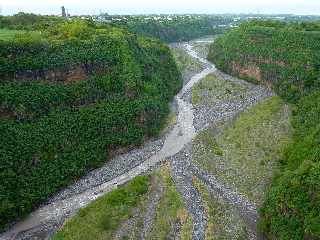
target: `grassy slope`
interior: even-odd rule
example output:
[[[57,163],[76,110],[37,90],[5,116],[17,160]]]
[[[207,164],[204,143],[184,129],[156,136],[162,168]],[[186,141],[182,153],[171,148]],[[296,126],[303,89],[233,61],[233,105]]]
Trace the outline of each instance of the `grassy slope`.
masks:
[[[149,183],[149,178],[145,176],[141,176],[136,178],[126,185],[121,187],[98,199],[87,207],[80,210],[76,216],[71,219],[64,225],[63,229],[54,236],[54,240],[81,239],[85,240],[90,239],[110,239],[115,231],[125,219],[130,218],[134,208],[139,206],[139,204],[143,198],[145,198],[148,191]]]
[[[136,178],[127,184],[98,199],[85,208],[81,209],[76,216],[69,220],[58,233],[54,236],[54,240],[89,239],[111,239],[119,228],[121,228],[121,223],[133,218],[140,218],[135,223],[136,225],[125,235],[127,239],[138,239],[139,233],[143,225],[143,218],[147,204],[146,200],[149,193],[150,195],[152,190],[151,183],[151,177],[154,183],[163,185],[164,189],[163,195],[157,208],[153,226],[146,239],[166,239],[173,227],[175,223],[179,222],[182,226],[181,235],[183,239],[190,239],[192,228],[192,222],[191,218],[186,211],[182,200],[179,194],[176,190],[167,167],[162,167],[160,170],[155,172],[149,177],[144,176]],[[135,209],[139,212],[139,216],[132,216]]]
[[[195,105],[205,103],[210,105],[220,100],[222,100],[233,95],[240,95],[237,97],[241,97],[241,93],[245,91],[247,89],[246,88],[236,84],[230,82],[224,81],[219,80],[214,74],[210,74],[203,79],[199,82],[195,84],[192,90],[192,101],[193,105]]]
[[[288,109],[278,97],[273,97],[240,114],[231,126],[227,126],[222,133],[216,135],[213,129],[202,131],[194,141],[194,161],[207,170],[217,176],[219,180],[232,186],[245,195],[251,200],[259,204],[261,203],[266,186],[270,181],[273,170],[277,169],[277,162],[281,155],[281,149],[289,142],[290,136],[290,129]]]
[[[208,192],[206,188],[199,180],[195,178],[193,183],[197,189],[200,193],[204,202],[206,210],[208,214],[208,225],[206,231],[206,235],[205,240],[224,239],[232,239],[243,240],[248,239],[248,233],[245,224],[243,220],[236,211],[232,207],[217,196]]]
[[[150,233],[147,237],[147,239],[167,239],[167,237],[174,226],[177,223],[182,225],[182,233],[183,239],[190,239],[191,235],[192,225],[191,219],[187,212],[185,208],[182,200],[179,194],[176,189],[173,181],[171,177],[167,168],[162,168],[158,174],[161,174],[165,183],[165,191],[163,196],[158,205],[153,227]]]
[[[193,143],[193,154],[194,160],[203,168],[214,174],[221,181],[230,185],[256,203],[261,205],[266,187],[270,182],[273,171],[277,170],[278,166],[277,162],[281,157],[283,147],[291,140],[291,128],[289,120],[290,112],[287,105],[278,97],[272,97],[241,114],[232,123],[221,126],[216,129],[209,129],[200,133]],[[208,192],[202,184],[196,178],[194,184],[202,195],[208,214],[208,226],[205,239],[248,239],[247,231],[242,218],[227,204],[222,200]],[[213,74],[203,79],[194,86],[192,93],[192,101],[194,105],[214,105],[217,101],[225,99],[226,97],[240,100],[246,93],[246,87],[220,80]]]

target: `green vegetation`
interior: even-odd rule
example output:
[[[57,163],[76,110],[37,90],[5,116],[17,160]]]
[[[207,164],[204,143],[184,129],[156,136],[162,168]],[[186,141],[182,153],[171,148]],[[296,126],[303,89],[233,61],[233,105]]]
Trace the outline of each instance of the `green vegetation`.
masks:
[[[266,187],[270,182],[274,170],[278,168],[278,162],[281,156],[281,151],[288,143],[290,139],[290,128],[288,107],[283,104],[279,97],[273,97],[261,103],[260,103],[239,115],[230,125],[222,126],[223,130],[211,129],[206,130],[200,133],[194,141],[194,160],[205,169],[213,173],[221,182],[225,182],[257,204],[261,205]]]
[[[241,77],[245,76],[255,81],[260,81],[273,87],[277,93],[287,101],[293,104],[292,125],[294,130],[293,135],[293,142],[288,146],[279,162],[281,171],[276,173],[261,210],[261,218],[260,226],[269,239],[320,239],[320,190],[319,186],[320,178],[320,124],[319,120],[320,113],[319,102],[320,98],[319,79],[320,41],[320,23],[295,23],[287,24],[279,22],[259,22],[255,21],[243,25],[239,28],[217,39],[211,47],[209,58],[215,62],[220,69]]]
[[[202,64],[196,59],[192,57],[188,54],[183,49],[178,46],[176,47],[172,47],[171,50],[180,72],[185,73],[189,71],[192,72],[197,72],[201,69],[203,68]]]
[[[239,95],[238,93],[244,93],[247,89],[241,85],[226,81],[222,81],[217,78],[214,74],[210,74],[199,82],[195,84],[192,90],[192,102],[194,105],[207,103],[205,104],[211,105],[215,104],[217,101],[222,100],[226,98],[230,98],[231,96],[241,98],[241,94]]]
[[[55,16],[45,16],[26,13],[21,12],[13,16],[0,16],[0,29],[5,28],[13,30],[24,30],[31,31],[40,30],[44,30],[55,25],[63,22],[64,20],[63,18]]]
[[[146,35],[146,36],[158,38],[166,42],[171,42],[188,41],[196,38],[210,35],[214,35],[226,32],[229,29],[239,25],[240,23],[245,22],[254,18],[274,20],[281,18],[283,22],[302,22],[319,21],[320,17],[315,15],[292,15],[284,14],[280,15],[254,14],[177,14],[162,14],[140,15],[110,15],[101,13],[99,16],[93,16],[93,19],[100,21],[106,21],[117,26],[121,26],[139,34]]]
[[[139,176],[127,184],[119,188],[104,196],[99,198],[88,206],[82,209],[80,209],[77,215],[66,222],[62,230],[61,230],[54,236],[53,240],[68,240],[75,239],[79,240],[96,239],[96,240],[103,239],[112,239],[113,234],[124,220],[129,218],[132,216],[134,208],[138,207],[141,202],[146,196],[149,186],[149,177],[145,176]]]
[[[289,145],[285,152],[285,156],[281,160],[281,174],[277,174],[267,195],[264,206],[261,210],[263,220],[261,224],[262,229],[267,233],[269,237],[277,236],[278,239],[318,239],[320,235],[320,188],[319,184],[320,180],[320,109],[319,105],[320,97],[320,91],[317,91],[307,96],[302,98],[293,112],[292,122],[294,129],[293,143]]]
[[[113,26],[122,28],[143,36],[156,38],[166,42],[175,42],[191,40],[192,39],[203,36],[216,34],[225,32],[230,27],[229,24],[233,23],[233,17],[228,15],[224,16],[220,15],[173,15],[175,16],[169,15],[131,16],[121,16],[103,15],[99,16],[85,17],[92,23],[94,19],[104,25],[106,25],[105,22]],[[59,24],[63,23],[64,19],[60,17],[52,16],[44,16],[25,13],[22,12],[10,17],[0,16],[0,29],[4,28],[16,30],[24,30],[28,31],[41,30],[41,31]],[[72,17],[73,21],[79,19],[79,17]]]
[[[165,15],[135,16],[111,16],[107,15],[103,16],[104,20],[110,21],[115,26],[125,28],[135,33],[159,39],[166,42],[177,42],[186,41],[200,37],[210,35],[219,34],[225,32],[229,28],[229,24],[233,23],[233,19],[231,16],[213,15]]]
[[[249,239],[248,234],[247,228],[245,223],[241,217],[232,206],[224,202],[224,200],[215,195],[208,192],[204,184],[202,184],[196,177],[192,182],[200,193],[204,202],[208,217],[208,227],[207,225],[205,240],[225,239],[240,240],[244,240]]]
[[[192,232],[192,222],[191,218],[185,208],[182,200],[180,195],[177,191],[174,183],[170,175],[169,168],[163,167],[159,173],[163,179],[165,188],[164,193],[157,208],[155,219],[150,233],[148,234],[147,239],[167,239],[169,235],[175,224],[179,224],[183,226],[182,229],[182,236],[184,236],[184,239],[190,239]]]
[[[0,41],[0,159],[0,225],[1,230],[11,221],[26,214],[57,191],[82,175],[87,171],[100,165],[107,161],[109,152],[118,148],[140,144],[145,138],[158,134],[165,122],[166,116],[169,112],[168,104],[181,87],[181,77],[168,47],[155,40],[138,37],[124,30],[77,20],[56,24],[36,35],[27,33],[15,37],[10,41]]]
[[[264,21],[258,22],[254,21],[242,25],[237,29],[229,32],[216,40],[211,46],[208,58],[215,63],[218,68],[228,73],[256,82],[264,82],[265,84],[272,85],[279,95],[290,102],[295,102],[302,96],[311,92],[319,87],[319,83],[318,79],[319,73],[319,69],[318,64],[320,60],[320,56],[319,52],[320,46],[320,24],[306,23],[295,23],[287,24],[282,22],[270,21]]]
[[[55,240],[82,239],[112,239],[119,230],[124,231],[123,239],[139,239],[143,226],[143,222],[148,204],[155,204],[150,197],[156,194],[161,194],[161,198],[156,208],[156,212],[152,224],[151,231],[147,233],[146,239],[167,239],[173,229],[175,224],[181,224],[181,239],[186,240],[191,239],[192,233],[192,220],[185,208],[182,200],[174,185],[167,166],[163,166],[157,171],[153,173],[148,177],[144,176],[136,178],[127,184],[98,199],[84,208],[79,210],[76,216],[67,221],[63,227],[54,237]],[[131,229],[124,230],[124,223],[131,220]]]
[[[25,31],[16,30],[0,29],[0,40],[12,40],[15,36],[19,34],[23,34],[24,32]]]
[[[184,225],[182,227],[180,235],[181,240],[190,240],[192,239],[192,235],[193,223],[191,216],[188,216],[186,220],[185,221]],[[182,216],[178,218],[181,220],[185,219],[187,213],[185,209],[180,216]]]

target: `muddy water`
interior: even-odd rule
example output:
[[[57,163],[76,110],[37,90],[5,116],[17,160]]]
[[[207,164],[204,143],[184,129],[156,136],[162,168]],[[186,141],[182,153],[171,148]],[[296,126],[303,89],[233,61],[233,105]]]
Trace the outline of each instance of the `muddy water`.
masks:
[[[184,93],[191,89],[194,84],[209,74],[215,71],[215,67],[205,59],[202,58],[193,50],[191,45],[185,43],[184,47],[187,53],[196,58],[206,65],[206,69],[198,74],[194,75],[175,97],[178,107],[178,112],[177,123],[167,136],[161,150],[141,164],[133,168],[126,173],[119,176],[109,181],[90,189],[62,200],[59,200],[44,206],[33,212],[24,220],[16,224],[7,232],[0,236],[0,240],[11,239],[21,239],[20,233],[30,232],[30,236],[32,236],[32,230],[39,228],[44,228],[48,223],[56,225],[60,225],[66,218],[72,216],[78,209],[83,207],[99,197],[109,192],[119,186],[127,182],[133,178],[145,172],[167,158],[172,156],[179,152],[186,144],[192,140],[196,133],[193,123],[193,119],[194,117],[192,104],[185,101],[182,97]],[[45,238],[45,236],[41,236],[41,238]]]

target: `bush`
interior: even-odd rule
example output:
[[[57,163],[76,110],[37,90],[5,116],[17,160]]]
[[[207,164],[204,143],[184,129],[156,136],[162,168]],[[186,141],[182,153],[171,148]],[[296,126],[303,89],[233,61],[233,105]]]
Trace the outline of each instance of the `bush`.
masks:
[[[264,206],[261,210],[261,214],[263,220],[261,224],[262,228],[267,234],[269,239],[297,240],[304,239],[318,239],[320,235],[320,184],[320,164],[306,161],[296,170],[292,171],[288,170],[283,173],[279,178],[275,179],[267,195]]]

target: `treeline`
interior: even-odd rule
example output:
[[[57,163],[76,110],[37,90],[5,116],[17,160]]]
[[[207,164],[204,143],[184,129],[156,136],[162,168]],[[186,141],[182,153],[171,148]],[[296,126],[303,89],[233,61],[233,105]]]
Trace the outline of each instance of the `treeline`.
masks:
[[[230,28],[230,24],[233,23],[233,17],[229,16],[191,15],[177,15],[173,16],[171,15],[149,16],[110,16],[106,15],[105,19],[110,21],[112,25],[124,28],[141,35],[156,38],[168,43],[175,42],[186,41],[208,35],[221,34]]]
[[[124,29],[142,36],[155,38],[168,43],[172,42],[187,41],[196,38],[208,35],[221,34],[230,28],[230,24],[234,23],[234,16],[212,15],[177,15],[173,16],[169,15],[153,16],[136,16],[126,15],[120,16],[102,15],[100,16],[83,16],[88,23],[102,25],[106,27],[110,25]],[[14,30],[37,31],[42,31],[46,32],[46,30],[62,23],[65,19],[55,16],[44,16],[25,13],[21,12],[13,16],[0,16],[0,29],[2,28]],[[78,20],[82,18],[79,16],[72,16],[71,20]]]
[[[20,12],[20,13],[17,14],[13,16],[0,16],[0,29],[3,28],[14,30],[28,30],[32,31],[39,30],[44,30],[47,28],[63,22],[64,20],[63,18],[55,16],[45,16],[39,15]]]
[[[260,211],[261,215],[260,227],[268,239],[320,239],[320,233],[320,107],[319,103],[320,99],[320,65],[320,26],[319,22],[311,23],[287,23],[271,21],[254,21],[242,25],[237,29],[231,31],[218,39],[212,44],[208,58],[214,62],[218,68],[231,74],[270,86],[284,99],[293,106],[292,123],[294,130],[293,142],[285,151],[280,162],[280,172],[276,174],[266,196],[264,204]]]
[[[18,35],[10,41],[0,40],[0,186],[0,229],[4,229],[8,223],[26,214],[57,191],[82,175],[87,171],[102,165],[116,149],[142,143],[145,138],[156,135],[159,131],[169,110],[167,106],[182,85],[181,77],[168,47],[155,40],[139,37],[124,30],[105,25],[97,25],[89,21],[63,21],[60,19],[51,26],[43,28],[37,21],[28,25],[30,32]]]

